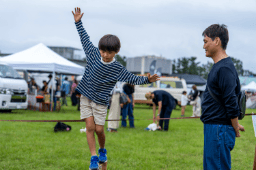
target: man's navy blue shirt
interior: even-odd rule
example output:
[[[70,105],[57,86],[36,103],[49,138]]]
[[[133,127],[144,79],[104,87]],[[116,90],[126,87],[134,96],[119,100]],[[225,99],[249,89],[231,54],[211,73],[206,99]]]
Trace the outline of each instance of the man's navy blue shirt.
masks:
[[[162,101],[162,107],[171,107],[169,108],[173,109],[175,101],[175,100],[171,94],[165,91],[161,90],[157,90],[153,92],[155,97],[154,97],[153,101],[157,106],[158,104],[159,103],[157,102]]]
[[[237,72],[232,61],[230,57],[227,57],[214,64],[208,76],[207,85],[210,89],[213,94],[218,98],[221,104],[216,101],[210,94],[206,86],[204,94],[204,99],[202,103],[202,112],[201,121],[206,124],[218,124],[231,125],[231,119],[235,118],[239,116],[239,108],[237,98],[240,92],[240,83]]]

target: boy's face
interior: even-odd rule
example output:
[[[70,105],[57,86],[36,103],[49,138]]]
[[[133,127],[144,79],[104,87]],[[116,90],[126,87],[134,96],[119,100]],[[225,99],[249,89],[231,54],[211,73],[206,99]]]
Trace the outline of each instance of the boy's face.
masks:
[[[103,61],[106,62],[111,62],[117,53],[114,51],[106,51],[100,50],[100,53]]]

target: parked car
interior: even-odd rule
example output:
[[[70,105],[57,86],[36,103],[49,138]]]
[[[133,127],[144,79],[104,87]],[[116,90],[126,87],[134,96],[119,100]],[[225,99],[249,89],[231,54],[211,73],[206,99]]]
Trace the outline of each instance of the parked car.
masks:
[[[175,77],[160,77],[160,80],[156,82],[150,84],[138,85],[135,86],[135,90],[134,97],[135,103],[145,103],[149,104],[153,102],[151,101],[147,101],[146,97],[145,99],[145,94],[148,92],[152,92],[156,90],[163,90],[169,92],[177,101],[181,101],[181,98],[182,92],[187,90],[186,81],[183,79],[182,79]]]
[[[14,109],[27,109],[28,103],[27,98],[28,98],[27,94],[28,90],[28,85],[24,79],[10,66],[6,64],[1,63],[0,66],[0,110],[10,110],[10,111]]]

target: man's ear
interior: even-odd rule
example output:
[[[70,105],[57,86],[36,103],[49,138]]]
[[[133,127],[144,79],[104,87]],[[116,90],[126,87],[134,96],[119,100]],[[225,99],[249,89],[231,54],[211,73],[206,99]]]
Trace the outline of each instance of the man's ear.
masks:
[[[219,37],[216,37],[214,41],[216,42],[214,42],[217,46],[221,46],[221,41]]]

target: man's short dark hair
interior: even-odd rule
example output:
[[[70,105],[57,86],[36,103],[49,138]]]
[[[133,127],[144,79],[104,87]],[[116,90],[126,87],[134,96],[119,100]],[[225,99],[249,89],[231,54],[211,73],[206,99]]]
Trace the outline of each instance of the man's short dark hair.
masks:
[[[44,79],[43,82],[43,83],[47,83]]]
[[[65,80],[68,80],[68,77],[65,77]]]
[[[203,33],[201,34],[204,36],[206,36],[210,38],[214,41],[215,38],[218,37],[220,38],[222,46],[223,49],[226,50],[229,39],[229,36],[227,26],[223,24],[222,25],[218,24],[214,24],[205,29]]]
[[[50,74],[47,76],[50,78],[52,78],[52,75]]]
[[[121,47],[121,44],[119,38],[117,36],[109,34],[108,34],[104,36],[100,39],[98,46],[100,50],[107,51],[116,51],[114,52],[118,53]]]
[[[184,91],[183,90],[182,94],[186,94],[188,92]]]

